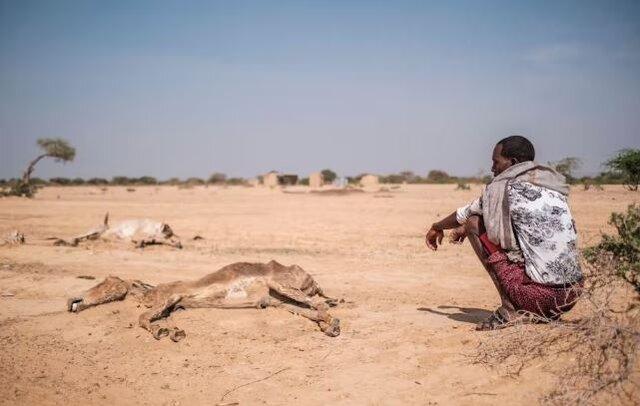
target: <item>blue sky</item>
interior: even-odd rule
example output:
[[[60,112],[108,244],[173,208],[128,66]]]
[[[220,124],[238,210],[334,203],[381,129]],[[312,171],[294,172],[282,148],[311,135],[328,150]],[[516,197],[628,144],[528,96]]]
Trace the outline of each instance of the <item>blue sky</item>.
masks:
[[[421,174],[435,168],[466,176],[489,168],[491,149],[497,140],[511,134],[525,134],[535,143],[541,163],[571,155],[583,159],[585,173],[599,172],[601,163],[621,148],[640,146],[640,2],[523,1],[220,1],[0,1],[0,179],[19,175],[28,160],[37,154],[37,137],[65,137],[78,149],[75,162],[64,165],[47,162],[38,166],[35,176],[110,176],[205,177],[215,171],[247,177],[273,169],[304,174],[327,167],[345,175],[367,172],[387,173],[408,170]]]

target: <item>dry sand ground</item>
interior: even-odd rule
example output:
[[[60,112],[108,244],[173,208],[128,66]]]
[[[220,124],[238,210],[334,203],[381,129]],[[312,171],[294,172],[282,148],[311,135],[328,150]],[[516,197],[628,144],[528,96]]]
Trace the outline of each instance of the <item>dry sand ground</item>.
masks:
[[[228,390],[282,371],[265,380],[237,388],[221,403],[260,404],[482,404],[512,402],[518,404],[535,402],[554,380],[543,365],[533,365],[515,379],[469,361],[483,333],[474,332],[474,325],[498,305],[498,296],[468,246],[445,245],[436,253],[426,250],[422,239],[426,225],[477,195],[480,189],[456,192],[453,185],[403,186],[392,193],[331,196],[291,193],[261,188],[208,188],[138,187],[134,193],[121,188],[45,188],[34,199],[0,198],[0,233],[16,228],[27,234],[27,245],[0,250],[0,404],[217,404]],[[76,315],[65,312],[65,299],[111,274],[156,283],[199,277],[233,261],[269,261],[273,258],[285,264],[297,263],[311,273],[328,294],[348,301],[333,311],[342,321],[342,335],[334,339],[323,335],[312,322],[278,309],[215,310],[199,309],[175,313],[173,320],[188,333],[183,342],[157,341],[135,324],[141,310],[129,301],[107,304]],[[73,236],[99,223],[107,210],[113,221],[144,216],[167,221],[184,240],[184,250],[153,246],[139,251],[127,245],[92,244],[81,248],[53,247],[47,236]],[[621,210],[639,197],[617,185],[602,191],[574,191],[571,200],[583,247],[597,240],[612,210]],[[94,275],[98,280],[77,279],[79,275]],[[187,240],[198,233],[204,241]]]

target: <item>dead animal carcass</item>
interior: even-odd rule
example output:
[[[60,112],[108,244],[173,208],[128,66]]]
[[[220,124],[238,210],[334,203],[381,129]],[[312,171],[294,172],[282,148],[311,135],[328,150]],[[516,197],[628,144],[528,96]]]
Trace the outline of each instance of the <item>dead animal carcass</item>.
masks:
[[[326,335],[333,337],[340,335],[340,321],[329,314],[328,309],[337,304],[338,300],[327,297],[311,275],[297,265],[285,266],[275,261],[266,264],[238,262],[224,267],[197,280],[191,281],[177,281],[155,286],[136,280],[124,280],[112,275],[80,296],[68,298],[67,311],[76,312],[95,306],[132,297],[150,309],[139,316],[139,325],[153,334],[156,339],[169,335],[173,341],[178,341],[185,337],[184,331],[173,325],[168,318],[173,311],[180,308],[219,308],[224,309],[277,307],[307,318],[315,322]]]
[[[168,245],[177,248],[182,248],[182,244],[169,225],[165,223],[147,219],[139,219],[122,221],[112,226],[109,225],[109,216],[107,212],[105,216],[103,224],[69,240],[55,238],[54,245],[65,246],[76,246],[83,241],[96,240],[112,240],[129,241],[133,243],[139,248],[154,244],[163,245]]]

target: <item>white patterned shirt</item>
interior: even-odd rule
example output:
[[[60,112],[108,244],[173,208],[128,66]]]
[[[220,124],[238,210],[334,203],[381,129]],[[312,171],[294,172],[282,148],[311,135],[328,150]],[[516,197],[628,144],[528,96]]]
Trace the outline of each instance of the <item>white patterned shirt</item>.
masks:
[[[568,206],[567,197],[558,192],[522,181],[514,180],[508,184],[508,198],[511,221],[520,249],[520,253],[510,252],[509,258],[515,258],[519,253],[524,260],[526,273],[533,281],[548,285],[556,285],[576,283],[582,276],[578,260],[577,239],[575,224]],[[456,210],[457,223],[464,224],[470,215],[482,215],[482,201],[480,197],[469,204]]]

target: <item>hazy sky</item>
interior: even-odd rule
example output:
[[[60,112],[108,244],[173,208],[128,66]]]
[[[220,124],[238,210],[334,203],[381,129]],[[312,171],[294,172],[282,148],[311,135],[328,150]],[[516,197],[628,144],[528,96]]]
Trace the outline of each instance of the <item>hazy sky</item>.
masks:
[[[489,169],[491,148],[502,137],[519,132],[534,141],[541,163],[571,155],[584,159],[584,173],[598,172],[601,163],[622,147],[640,147],[640,2],[636,1],[359,1],[50,1],[0,0],[0,179],[19,175],[28,160],[37,154],[37,137],[66,137],[77,149],[77,160],[64,166],[48,162],[37,167],[35,176],[102,176],[206,177],[216,170],[235,176],[251,176],[273,169],[302,174],[328,167],[344,175],[371,172],[385,173],[408,170],[421,174],[435,168],[462,175]]]

